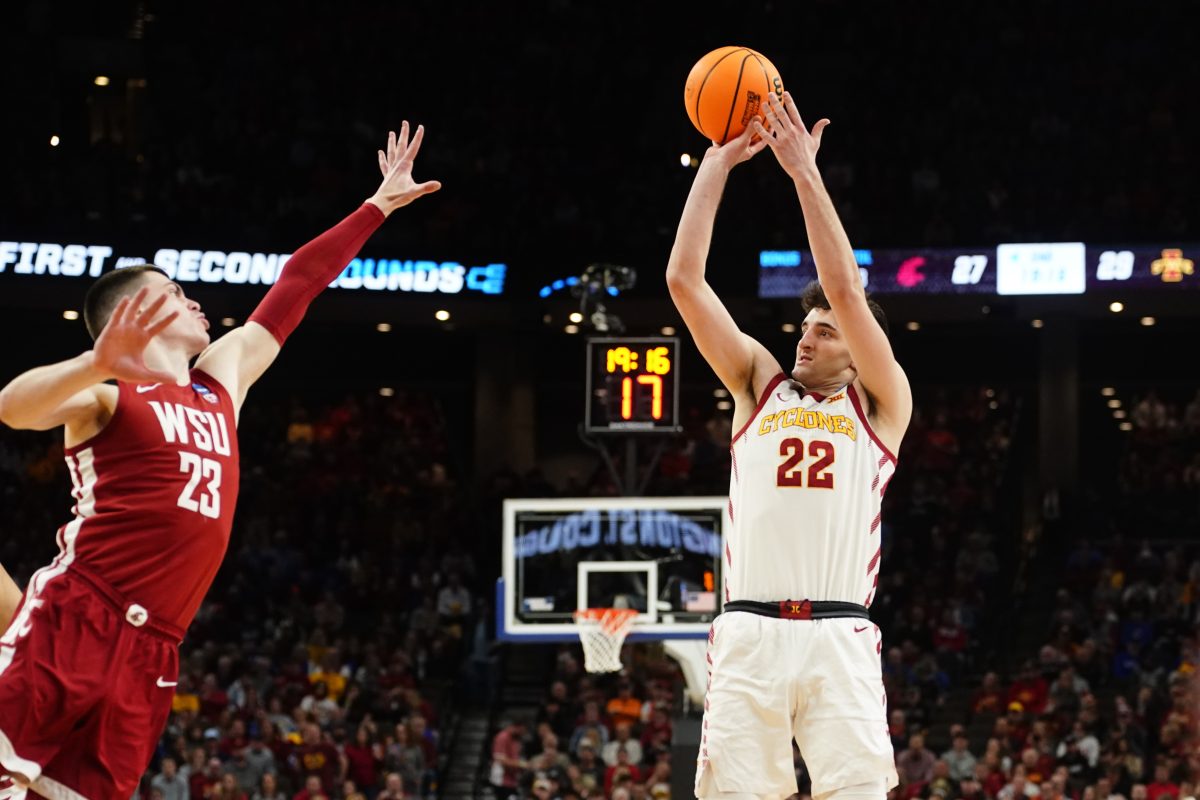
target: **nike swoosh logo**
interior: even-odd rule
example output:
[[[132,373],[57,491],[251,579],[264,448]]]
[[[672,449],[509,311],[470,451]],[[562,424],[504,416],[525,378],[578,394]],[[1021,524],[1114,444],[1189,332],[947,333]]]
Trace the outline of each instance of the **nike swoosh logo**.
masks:
[[[177,686],[179,682],[171,682],[165,681],[161,676],[156,680],[156,685],[160,688],[169,688]]]
[[[160,386],[162,383],[156,383],[148,386],[144,386],[140,385],[135,388],[138,393],[144,393],[152,390]]]
[[[864,631],[868,629],[869,626],[865,626],[861,627],[855,627],[854,630],[855,633],[859,633]]]

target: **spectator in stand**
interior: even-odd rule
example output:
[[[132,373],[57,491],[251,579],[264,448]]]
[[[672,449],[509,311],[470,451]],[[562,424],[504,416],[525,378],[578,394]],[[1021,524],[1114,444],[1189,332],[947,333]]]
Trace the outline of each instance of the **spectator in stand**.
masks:
[[[570,741],[577,714],[574,703],[569,699],[567,685],[562,681],[557,680],[552,683],[547,697],[538,713],[537,722],[549,724],[554,733],[562,740]]]
[[[1177,800],[1180,796],[1180,786],[1170,780],[1170,767],[1164,763],[1157,763],[1154,770],[1154,781],[1147,786],[1147,800],[1163,800],[1168,797],[1172,800]]]
[[[639,783],[641,778],[640,769],[630,756],[629,751],[625,749],[616,750],[616,760],[606,768],[604,782],[604,789],[607,795],[612,795],[614,786],[627,782],[633,784]]]
[[[163,800],[189,800],[189,788],[186,774],[179,774],[175,759],[168,756],[161,759],[160,772],[151,779],[151,788],[156,789],[161,793]]]
[[[983,677],[980,688],[976,690],[971,701],[971,715],[998,714],[1005,708],[1005,692],[1000,682],[999,676],[996,672],[988,671]]]
[[[492,741],[492,762],[490,774],[490,783],[493,791],[499,800],[507,800],[516,796],[518,792],[519,780],[523,771],[529,768],[529,762],[523,758],[524,745],[523,740],[526,733],[526,725],[521,719],[512,719],[502,722],[501,728]]]
[[[265,773],[262,778],[259,786],[256,792],[252,795],[252,800],[286,800],[286,795],[279,789],[277,776],[272,773]]]
[[[603,761],[610,767],[619,763],[619,753],[627,753],[629,764],[638,765],[642,763],[644,754],[641,744],[637,739],[632,738],[632,725],[628,722],[620,722],[615,725],[615,738],[602,747],[601,753]]]
[[[628,680],[622,680],[618,686],[618,694],[609,700],[604,708],[611,721],[614,731],[624,722],[631,726],[640,722],[641,701],[633,695],[633,686]]]
[[[338,777],[340,770],[340,757],[335,747],[322,739],[321,729],[317,724],[309,722],[302,726],[302,743],[294,748],[291,754],[292,768],[299,779],[305,781],[306,789],[310,776],[318,779],[320,788],[323,794],[330,795],[339,784]]]
[[[306,713],[314,716],[321,727],[326,729],[336,719],[340,719],[342,715],[342,710],[338,705],[329,695],[326,682],[318,680],[312,685],[312,692],[304,697],[300,704],[300,709]]]
[[[366,789],[376,786],[384,754],[382,744],[372,741],[372,727],[366,724],[360,724],[356,729],[353,742],[346,744],[343,749],[343,754],[346,764],[346,777],[360,787]]]
[[[399,773],[393,772],[387,774],[383,791],[374,800],[408,800],[409,796],[405,791],[406,783]]]
[[[975,773],[976,759],[969,749],[969,742],[965,733],[960,730],[953,735],[951,748],[943,753],[940,759],[947,764],[949,770],[948,775],[952,780],[961,782],[973,777]]]
[[[412,740],[408,725],[402,722],[394,726],[394,734],[387,743],[385,761],[386,768],[390,771],[398,773],[406,786],[419,786],[426,767],[424,749]]]
[[[936,760],[933,766],[931,777],[926,787],[929,797],[939,797],[954,800],[958,797],[958,782],[951,778],[949,766],[944,760]]]
[[[463,584],[461,576],[458,572],[454,572],[449,575],[447,584],[438,593],[437,610],[443,624],[448,625],[461,626],[471,612],[471,594]]]
[[[581,743],[586,740],[590,740],[593,746],[599,753],[609,740],[608,728],[601,716],[599,703],[592,701],[586,701],[584,705],[583,717],[577,725],[571,735],[569,748],[572,754],[578,754]]]
[[[599,757],[597,751],[590,740],[586,739],[579,745],[578,756],[578,768],[583,789],[588,790],[603,786],[606,770],[606,766]]]
[[[368,800],[365,794],[361,791],[353,780],[347,778],[343,783],[340,800]]]
[[[1036,715],[1041,713],[1045,706],[1048,695],[1048,688],[1046,680],[1038,673],[1032,660],[1026,660],[1017,674],[1015,679],[1009,687],[1007,694],[1007,707],[1009,711],[1013,710],[1012,704],[1017,703],[1022,707],[1018,710],[1022,712]]]
[[[322,656],[319,668],[309,673],[308,678],[310,683],[315,687],[319,682],[325,684],[327,697],[336,705],[341,699],[346,689],[347,679],[339,662],[339,655],[335,649],[331,649]]]
[[[923,786],[929,782],[933,776],[933,766],[937,760],[931,751],[925,748],[924,736],[920,734],[913,734],[909,740],[908,747],[903,751],[899,753],[896,759],[897,770],[902,784]]]
[[[220,781],[214,791],[210,796],[212,800],[247,800],[247,795],[239,785],[236,777],[234,773],[226,771],[222,776]]]
[[[316,775],[309,775],[305,779],[303,788],[293,796],[292,800],[328,800],[328,795],[323,789],[320,777]]]

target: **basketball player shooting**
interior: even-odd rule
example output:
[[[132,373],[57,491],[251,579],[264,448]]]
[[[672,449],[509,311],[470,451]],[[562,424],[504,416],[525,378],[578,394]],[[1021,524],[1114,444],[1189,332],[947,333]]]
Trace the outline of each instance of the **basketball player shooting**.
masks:
[[[880,800],[898,782],[888,733],[880,661],[881,633],[867,618],[880,566],[880,507],[913,406],[908,381],[891,350],[881,309],[865,295],[852,249],[821,179],[815,160],[827,119],[807,131],[789,94],[779,100],[771,93],[765,113],[770,130],[756,119],[739,138],[707,150],[685,205],[667,272],[670,293],[703,356],[735,399],[724,609],[709,631],[710,670],[695,789],[699,798],[786,798],[797,791],[790,740],[796,739],[811,775],[815,800]],[[717,208],[730,170],[768,146],[795,184],[819,278],[803,294],[804,318],[793,364],[788,374],[762,344],[742,332],[703,277]]]
[[[0,797],[28,794],[51,798],[127,798],[133,795],[167,719],[179,673],[178,646],[219,568],[229,539],[239,479],[236,421],[247,391],[267,369],[316,296],[336,277],[390,213],[441,187],[437,181],[415,183],[411,172],[425,132],[419,126],[410,142],[407,122],[378,156],[384,178],[377,191],[345,220],[295,252],[247,323],[210,344],[206,315],[165,273],[150,265],[120,269],[100,277],[89,290],[83,313],[94,347],[78,357],[23,373],[0,391],[0,422],[19,429],[64,428],[66,460],[73,483],[74,518],[58,530],[59,556],[31,577],[14,619],[0,639],[0,776]]]

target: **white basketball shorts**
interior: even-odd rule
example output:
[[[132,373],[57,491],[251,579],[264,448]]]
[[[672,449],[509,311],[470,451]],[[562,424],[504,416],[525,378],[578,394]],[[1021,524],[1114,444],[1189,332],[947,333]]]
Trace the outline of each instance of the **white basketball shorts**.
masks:
[[[813,796],[886,778],[888,790],[899,783],[886,720],[886,697],[882,682],[879,628],[866,619],[848,618],[809,620],[778,619],[740,611],[719,614],[710,630],[708,650],[709,677],[696,779],[696,797],[705,798],[729,792],[786,798],[798,791],[791,741],[795,738],[812,780]]]

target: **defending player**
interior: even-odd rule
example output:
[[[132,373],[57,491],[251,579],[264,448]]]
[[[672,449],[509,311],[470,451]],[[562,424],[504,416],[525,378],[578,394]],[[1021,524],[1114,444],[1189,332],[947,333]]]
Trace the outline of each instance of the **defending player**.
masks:
[[[59,556],[32,576],[13,622],[0,640],[0,768],[38,795],[53,798],[128,798],[133,794],[168,717],[179,668],[177,647],[216,574],[228,542],[239,480],[236,422],[248,389],[266,370],[315,297],[330,284],[391,212],[441,187],[437,181],[416,184],[410,174],[424,134],[420,126],[411,140],[407,123],[378,155],[384,178],[376,193],[349,217],[296,252],[246,324],[210,344],[205,314],[166,274],[150,266],[124,268],[98,278],[85,300],[85,321],[95,341],[91,350],[73,359],[25,372],[0,392],[0,421],[19,429],[65,428],[66,459],[74,487],[74,519],[58,530]]]
[[[671,295],[702,353],[735,400],[724,611],[710,630],[710,672],[696,782],[700,798],[784,798],[797,791],[790,744],[795,736],[812,777],[814,797],[880,799],[898,782],[889,738],[880,663],[880,634],[866,613],[876,587],[880,556],[880,506],[912,408],[908,380],[892,354],[881,309],[866,297],[849,243],[814,162],[826,119],[808,133],[787,93],[781,102],[771,94],[766,112],[770,133],[757,120],[740,138],[707,151],[684,208],[667,274]],[[805,291],[802,333],[789,376],[763,345],[741,331],[703,277],[714,219],[729,170],[769,146],[796,186],[819,279]]]

